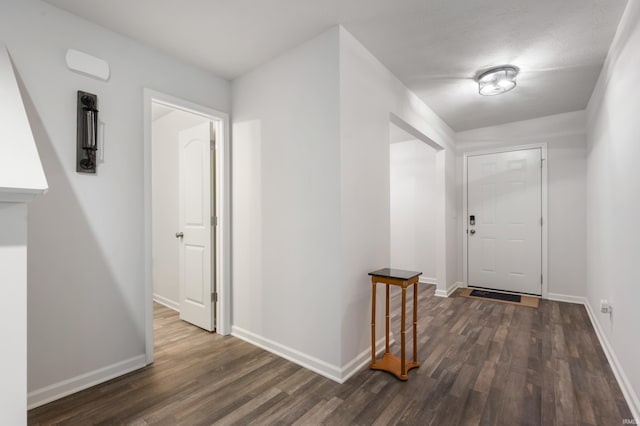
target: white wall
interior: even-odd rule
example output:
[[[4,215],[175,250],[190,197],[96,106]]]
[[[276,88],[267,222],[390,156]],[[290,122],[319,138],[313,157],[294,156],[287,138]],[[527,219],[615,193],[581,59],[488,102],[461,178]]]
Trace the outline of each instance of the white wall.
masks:
[[[640,132],[640,97],[638,93],[640,78],[640,2],[629,2],[597,84],[587,109],[587,293],[588,302],[605,340],[605,349],[609,351],[610,360],[634,413],[636,420],[640,422],[640,363],[640,341],[638,334],[640,315],[638,304],[640,297],[640,241],[638,230],[638,213],[640,209],[640,145],[638,136]],[[612,316],[599,313],[600,299],[607,299],[613,306]]]
[[[0,365],[0,376],[2,380],[0,384],[0,423],[10,425],[27,425],[26,413],[27,401],[26,397],[27,387],[27,244],[27,209],[25,204],[0,202],[0,271],[2,271],[2,298],[0,298],[0,336],[4,342],[2,346],[2,361]]]
[[[389,127],[392,112],[434,142],[448,148],[442,155],[442,168],[447,161],[455,167],[455,155],[450,146],[454,133],[350,35],[337,26],[308,42],[261,66],[233,82],[233,299],[233,333],[314,369],[336,380],[342,380],[367,358],[370,345],[370,282],[366,273],[389,264],[390,215],[389,210]],[[450,179],[439,182],[442,193],[453,190],[450,203],[455,207],[455,170]],[[440,203],[438,214],[444,223],[446,213],[455,219],[455,211]],[[445,259],[446,250],[440,250],[442,260],[456,264],[454,247],[452,258]],[[442,268],[443,281],[447,281],[447,268]],[[445,248],[445,229],[440,238]]]
[[[548,291],[551,297],[571,296],[584,297],[586,293],[585,282],[586,258],[585,250],[586,216],[586,188],[585,184],[586,162],[585,111],[579,111],[462,132],[456,135],[458,150],[460,154],[458,177],[462,191],[462,153],[499,147],[524,145],[547,142],[548,193]],[[464,218],[460,215],[459,225],[461,230]],[[461,204],[462,192],[459,199]]]
[[[9,54],[1,40],[0,41],[0,118],[2,122],[0,129],[0,193],[4,193],[0,199],[7,200],[10,194],[17,200],[20,192],[25,193],[33,192],[42,193],[47,189],[47,184],[23,103],[20,91]]]
[[[2,276],[2,299],[0,303],[0,338],[3,343],[0,370],[0,424],[22,425],[27,423],[26,409],[27,405],[27,209],[24,203],[45,192],[48,187],[24,104],[23,99],[9,54],[2,42],[0,42],[0,152],[0,269]]]
[[[233,334],[268,347],[329,375],[336,374],[335,366],[339,364],[340,325],[343,320],[339,313],[341,295],[340,286],[340,177],[338,68],[338,30],[332,29],[233,81],[232,223],[234,227],[232,247],[233,279]]]
[[[437,214],[438,265],[445,265],[437,271],[438,289],[444,293],[455,285],[457,264],[455,168],[454,133],[442,120],[409,90],[347,31],[340,27],[340,56],[341,206],[342,270],[341,299],[342,344],[341,357],[343,366],[362,359],[370,345],[369,325],[370,321],[371,293],[368,272],[390,265],[390,242],[389,123],[392,114],[444,149],[437,154],[438,191]]]
[[[397,268],[422,272],[420,279],[430,283],[436,283],[436,202],[437,198],[436,177],[436,151],[418,139],[408,141],[390,144],[390,265]]]
[[[175,309],[179,309],[179,284],[178,279],[179,257],[179,241],[174,235],[179,229],[178,158],[178,138],[181,131],[209,121],[205,118],[191,113],[176,110],[153,121],[152,126],[152,265],[153,292],[155,300]]]
[[[5,41],[24,86],[26,107],[50,187],[49,193],[31,203],[28,214],[28,386],[31,404],[37,403],[143,364],[144,354],[143,183],[143,88],[148,87],[224,111],[229,109],[229,86],[227,82],[44,3],[34,0],[3,2],[0,17],[0,39]],[[96,177],[75,173],[76,90],[84,90],[97,94],[101,120],[105,127],[104,163],[99,164]],[[74,48],[108,60],[112,76],[107,83],[70,72],[64,63],[66,48]]]

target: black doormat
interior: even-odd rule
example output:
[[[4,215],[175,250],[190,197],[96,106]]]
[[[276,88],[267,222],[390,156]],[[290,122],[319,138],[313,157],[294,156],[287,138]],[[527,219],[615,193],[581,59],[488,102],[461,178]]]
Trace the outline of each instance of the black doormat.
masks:
[[[521,295],[516,295],[489,291],[479,290],[474,290],[470,292],[470,296],[480,297],[485,298],[499,300],[521,303]]]

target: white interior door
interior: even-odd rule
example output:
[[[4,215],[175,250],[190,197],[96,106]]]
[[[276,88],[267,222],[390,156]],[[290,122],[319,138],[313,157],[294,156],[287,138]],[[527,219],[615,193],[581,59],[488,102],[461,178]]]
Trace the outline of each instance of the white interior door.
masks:
[[[212,271],[213,258],[212,223],[212,209],[211,132],[210,123],[205,123],[180,132],[179,138],[179,222],[180,228],[176,236],[180,238],[179,271],[180,301],[180,318],[206,330],[213,331],[214,327],[212,294],[214,290]]]
[[[501,153],[471,156],[467,158],[467,215],[468,280],[469,286],[479,287],[540,295],[542,287],[542,175],[541,171],[542,155],[540,147]]]

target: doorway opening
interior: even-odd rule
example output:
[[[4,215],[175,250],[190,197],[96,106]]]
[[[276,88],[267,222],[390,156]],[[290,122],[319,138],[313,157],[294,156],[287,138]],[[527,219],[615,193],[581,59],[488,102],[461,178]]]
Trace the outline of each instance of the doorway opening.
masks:
[[[215,150],[210,148],[216,137],[216,123],[208,117],[179,109],[152,101],[152,266],[153,300],[178,312],[181,319],[208,331],[215,331],[216,286],[215,273],[216,262],[215,253],[215,224],[210,219],[215,211]]]
[[[463,168],[463,270],[466,286],[514,293],[547,297],[547,185],[546,144],[539,144],[465,153]]]
[[[390,235],[390,263],[394,268],[422,272],[420,283],[437,284],[437,235],[437,171],[436,150],[391,122],[390,127]]]
[[[147,364],[153,362],[154,338],[153,334],[154,302],[179,312],[180,319],[208,331],[220,334],[230,334],[229,236],[228,119],[227,114],[161,93],[145,90],[144,99],[145,123],[145,279],[146,283],[145,332]]]
[[[392,112],[390,118],[389,139],[390,145],[390,159],[395,144],[410,141],[422,154],[418,156],[423,163],[423,167],[432,168],[427,174],[431,180],[425,183],[423,177],[420,185],[429,187],[424,194],[418,192],[415,198],[434,197],[427,201],[430,203],[428,217],[422,216],[419,211],[413,211],[417,216],[415,221],[435,233],[422,230],[422,234],[434,239],[429,241],[418,241],[424,243],[427,251],[413,255],[427,263],[420,269],[428,268],[422,271],[421,282],[425,283],[436,284],[435,295],[439,297],[448,297],[456,287],[451,283],[452,275],[447,273],[447,219],[446,215],[447,205],[447,171],[452,165],[448,163],[445,147],[432,139]],[[395,260],[398,252],[392,248],[389,255]],[[393,226],[390,222],[390,241],[398,238],[391,235]],[[399,205],[393,209],[404,209],[403,205]],[[390,210],[390,221],[394,220]],[[395,195],[390,193],[389,201]],[[426,256],[430,256],[428,260],[422,259]],[[420,265],[416,263],[415,272]],[[390,172],[393,167],[390,163]]]

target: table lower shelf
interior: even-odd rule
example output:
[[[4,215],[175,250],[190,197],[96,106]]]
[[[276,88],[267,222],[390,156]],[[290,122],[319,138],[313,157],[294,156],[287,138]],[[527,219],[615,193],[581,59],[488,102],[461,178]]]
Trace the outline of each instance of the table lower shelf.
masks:
[[[370,364],[369,368],[375,370],[380,370],[388,372],[394,375],[399,379],[404,381],[408,380],[408,374],[401,376],[401,362],[400,358],[395,356],[390,353],[385,353],[382,359]],[[419,367],[421,363],[410,361],[405,361],[405,365],[406,373],[411,369]]]

